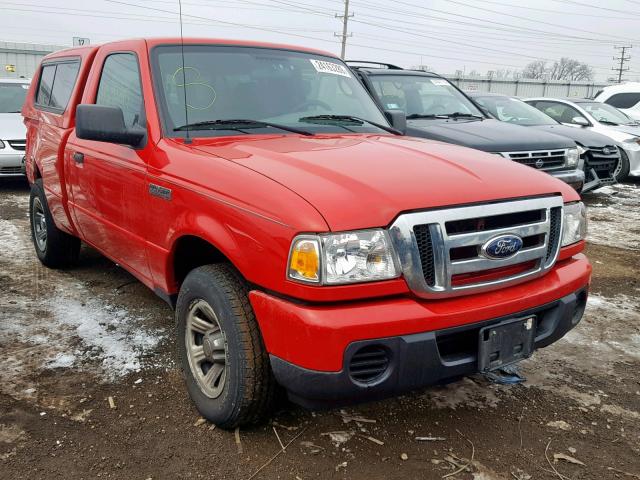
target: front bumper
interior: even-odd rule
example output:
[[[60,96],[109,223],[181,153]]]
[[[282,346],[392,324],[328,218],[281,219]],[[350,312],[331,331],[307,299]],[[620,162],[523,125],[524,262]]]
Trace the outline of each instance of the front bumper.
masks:
[[[343,369],[338,372],[327,372],[308,370],[271,355],[271,365],[277,381],[286,388],[292,401],[308,408],[321,408],[327,406],[341,405],[388,397],[431,385],[445,383],[478,372],[478,345],[480,329],[486,326],[495,325],[514,318],[536,315],[536,326],[534,349],[542,348],[560,339],[580,322],[586,305],[587,291],[586,287],[551,303],[504,317],[459,327],[415,334],[354,342],[349,345],[345,352]],[[364,383],[352,374],[351,368],[361,357],[355,357],[359,352],[385,351],[388,361],[385,371],[371,382]]]
[[[25,152],[23,151],[13,149],[5,142],[6,147],[0,151],[0,177],[16,177],[25,175]]]
[[[551,175],[560,180],[568,184],[572,187],[577,191],[580,192],[584,186],[585,180],[585,174],[581,167],[580,169],[573,170],[553,171],[546,171]]]
[[[402,296],[365,301],[322,304],[310,304],[294,302],[255,290],[249,295],[277,379],[290,393],[294,400],[310,406],[316,402],[345,402],[385,396],[475,372],[476,366],[471,354],[455,359],[441,357],[437,340],[445,332],[477,330],[482,324],[499,322],[503,319],[516,317],[529,312],[537,312],[545,317],[538,324],[549,327],[537,334],[536,347],[544,346],[563,336],[573,325],[566,324],[569,312],[583,291],[585,301],[592,268],[584,254],[578,254],[559,262],[546,275],[524,283],[480,294],[430,301]],[[367,343],[381,343],[391,351],[393,367],[379,383],[360,385],[350,379],[348,367],[354,353]]]

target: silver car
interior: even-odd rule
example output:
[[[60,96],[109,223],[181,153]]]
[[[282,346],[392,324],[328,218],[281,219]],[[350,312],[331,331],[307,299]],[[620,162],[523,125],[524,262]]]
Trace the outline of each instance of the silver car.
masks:
[[[0,178],[21,176],[25,174],[24,163],[26,140],[26,129],[20,112],[30,85],[30,81],[25,79],[0,79]]]
[[[537,108],[562,124],[578,128],[588,129],[606,136],[612,139],[621,150],[621,159],[614,174],[617,181],[623,181],[628,175],[640,176],[640,124],[613,106],[592,100],[583,99],[528,98],[524,101]]]

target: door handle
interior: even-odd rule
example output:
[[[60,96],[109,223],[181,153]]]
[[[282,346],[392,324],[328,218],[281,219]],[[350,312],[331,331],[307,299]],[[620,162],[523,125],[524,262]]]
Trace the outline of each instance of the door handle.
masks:
[[[73,155],[73,159],[77,164],[81,164],[84,163],[84,154],[80,152],[75,152]]]

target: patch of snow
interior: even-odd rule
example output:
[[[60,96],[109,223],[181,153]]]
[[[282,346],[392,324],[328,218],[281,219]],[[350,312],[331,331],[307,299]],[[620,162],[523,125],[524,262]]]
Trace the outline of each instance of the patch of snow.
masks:
[[[606,186],[585,197],[589,222],[587,240],[591,243],[633,250],[640,250],[640,186],[629,184],[618,184],[611,186]]]
[[[63,368],[69,368],[73,366],[76,360],[76,355],[60,352],[55,355],[53,359],[46,363],[46,367],[50,369]]]

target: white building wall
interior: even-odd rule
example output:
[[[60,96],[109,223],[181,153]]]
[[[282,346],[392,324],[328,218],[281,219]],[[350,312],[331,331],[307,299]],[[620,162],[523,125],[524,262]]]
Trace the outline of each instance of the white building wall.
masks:
[[[56,45],[9,42],[0,41],[0,78],[31,78],[36,70],[42,58],[49,53],[69,47]],[[8,65],[15,65],[16,72],[9,72],[5,67]]]

